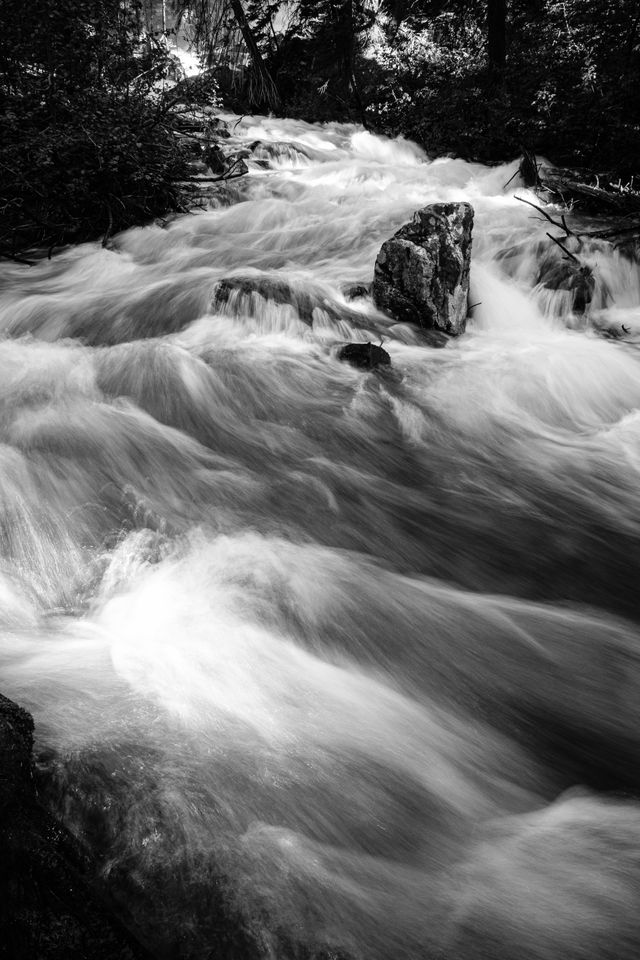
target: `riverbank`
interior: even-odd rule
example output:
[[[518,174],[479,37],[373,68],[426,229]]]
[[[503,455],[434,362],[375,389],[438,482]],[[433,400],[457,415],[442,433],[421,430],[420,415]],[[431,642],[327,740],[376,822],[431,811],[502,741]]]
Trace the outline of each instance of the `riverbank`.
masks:
[[[7,960],[37,957],[41,960],[83,960],[89,956],[96,960],[150,960],[150,956],[117,919],[114,904],[109,902],[105,887],[98,885],[87,857],[77,840],[48,812],[38,799],[33,755],[33,719],[25,710],[0,695],[0,897],[0,955]]]

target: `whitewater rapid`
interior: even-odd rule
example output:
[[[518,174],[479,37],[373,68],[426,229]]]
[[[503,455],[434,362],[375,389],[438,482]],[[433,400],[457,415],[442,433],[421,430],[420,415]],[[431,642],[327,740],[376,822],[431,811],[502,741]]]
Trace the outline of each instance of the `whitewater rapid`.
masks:
[[[89,852],[133,933],[158,957],[510,960],[636,959],[640,946],[640,599],[640,270],[624,252],[595,242],[583,250],[597,281],[587,316],[573,314],[567,293],[547,289],[541,264],[563,256],[523,198],[538,202],[518,181],[517,162],[490,168],[453,159],[430,159],[410,142],[376,137],[355,126],[229,117],[237,146],[253,145],[248,175],[217,190],[210,209],[69,250],[32,266],[0,265],[0,690],[34,713],[42,796]],[[427,202],[464,200],[475,206],[470,320],[465,335],[443,345],[377,311],[366,291],[381,242]],[[338,361],[339,348],[347,341],[383,342],[393,364],[388,372],[365,373]],[[242,279],[222,301],[222,281]]]

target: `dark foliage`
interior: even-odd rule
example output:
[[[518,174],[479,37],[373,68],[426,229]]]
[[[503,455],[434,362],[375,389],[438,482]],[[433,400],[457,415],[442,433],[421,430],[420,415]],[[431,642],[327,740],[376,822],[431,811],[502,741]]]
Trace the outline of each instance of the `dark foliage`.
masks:
[[[636,94],[640,80],[640,9],[634,0],[541,0],[536,4],[511,0],[506,21],[506,62],[499,76],[490,67],[486,23],[460,4],[452,4],[427,24],[406,23],[373,66],[376,74],[368,90],[368,109],[373,123],[390,132],[401,132],[418,140],[433,154],[450,152],[466,157],[492,161],[516,156],[524,148],[553,157],[557,163],[595,168],[628,179],[636,172],[640,145],[640,104]]]
[[[34,247],[46,247],[98,237],[184,206],[186,200],[177,184],[186,173],[186,157],[171,130],[172,101],[163,93],[161,81],[175,67],[162,44],[148,36],[141,39],[140,8],[134,3],[126,7],[115,0],[35,0],[27,6],[19,0],[5,0],[4,28],[0,38],[0,151],[2,228],[0,234],[0,254],[14,256]]]

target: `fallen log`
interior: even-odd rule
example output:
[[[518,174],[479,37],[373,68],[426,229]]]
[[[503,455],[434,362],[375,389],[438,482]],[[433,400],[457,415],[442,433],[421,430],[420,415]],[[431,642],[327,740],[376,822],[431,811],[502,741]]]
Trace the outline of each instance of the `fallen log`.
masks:
[[[579,171],[549,166],[524,150],[519,169],[520,176],[525,185],[533,189],[543,201],[561,204],[574,214],[584,214],[617,218],[617,222],[607,224],[603,229],[587,230],[578,233],[567,226],[566,215],[562,214],[558,223],[542,208],[522,198],[518,199],[534,207],[547,220],[570,236],[611,241],[616,248],[640,241],[640,193],[630,184],[613,183],[604,176],[591,171]]]

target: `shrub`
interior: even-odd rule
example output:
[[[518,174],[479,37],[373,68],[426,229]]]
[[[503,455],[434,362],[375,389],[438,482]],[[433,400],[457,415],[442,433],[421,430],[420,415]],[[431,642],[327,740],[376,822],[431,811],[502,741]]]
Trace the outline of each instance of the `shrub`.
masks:
[[[16,0],[6,0],[15,9],[0,40],[0,204],[3,225],[0,234],[0,253],[11,256],[34,246],[50,246],[94,238],[185,206],[186,198],[179,184],[187,172],[187,156],[171,131],[171,100],[163,88],[163,79],[175,67],[163,44],[141,34],[140,11],[136,3],[126,6],[114,0],[61,0],[55,5],[39,0],[27,6]]]

